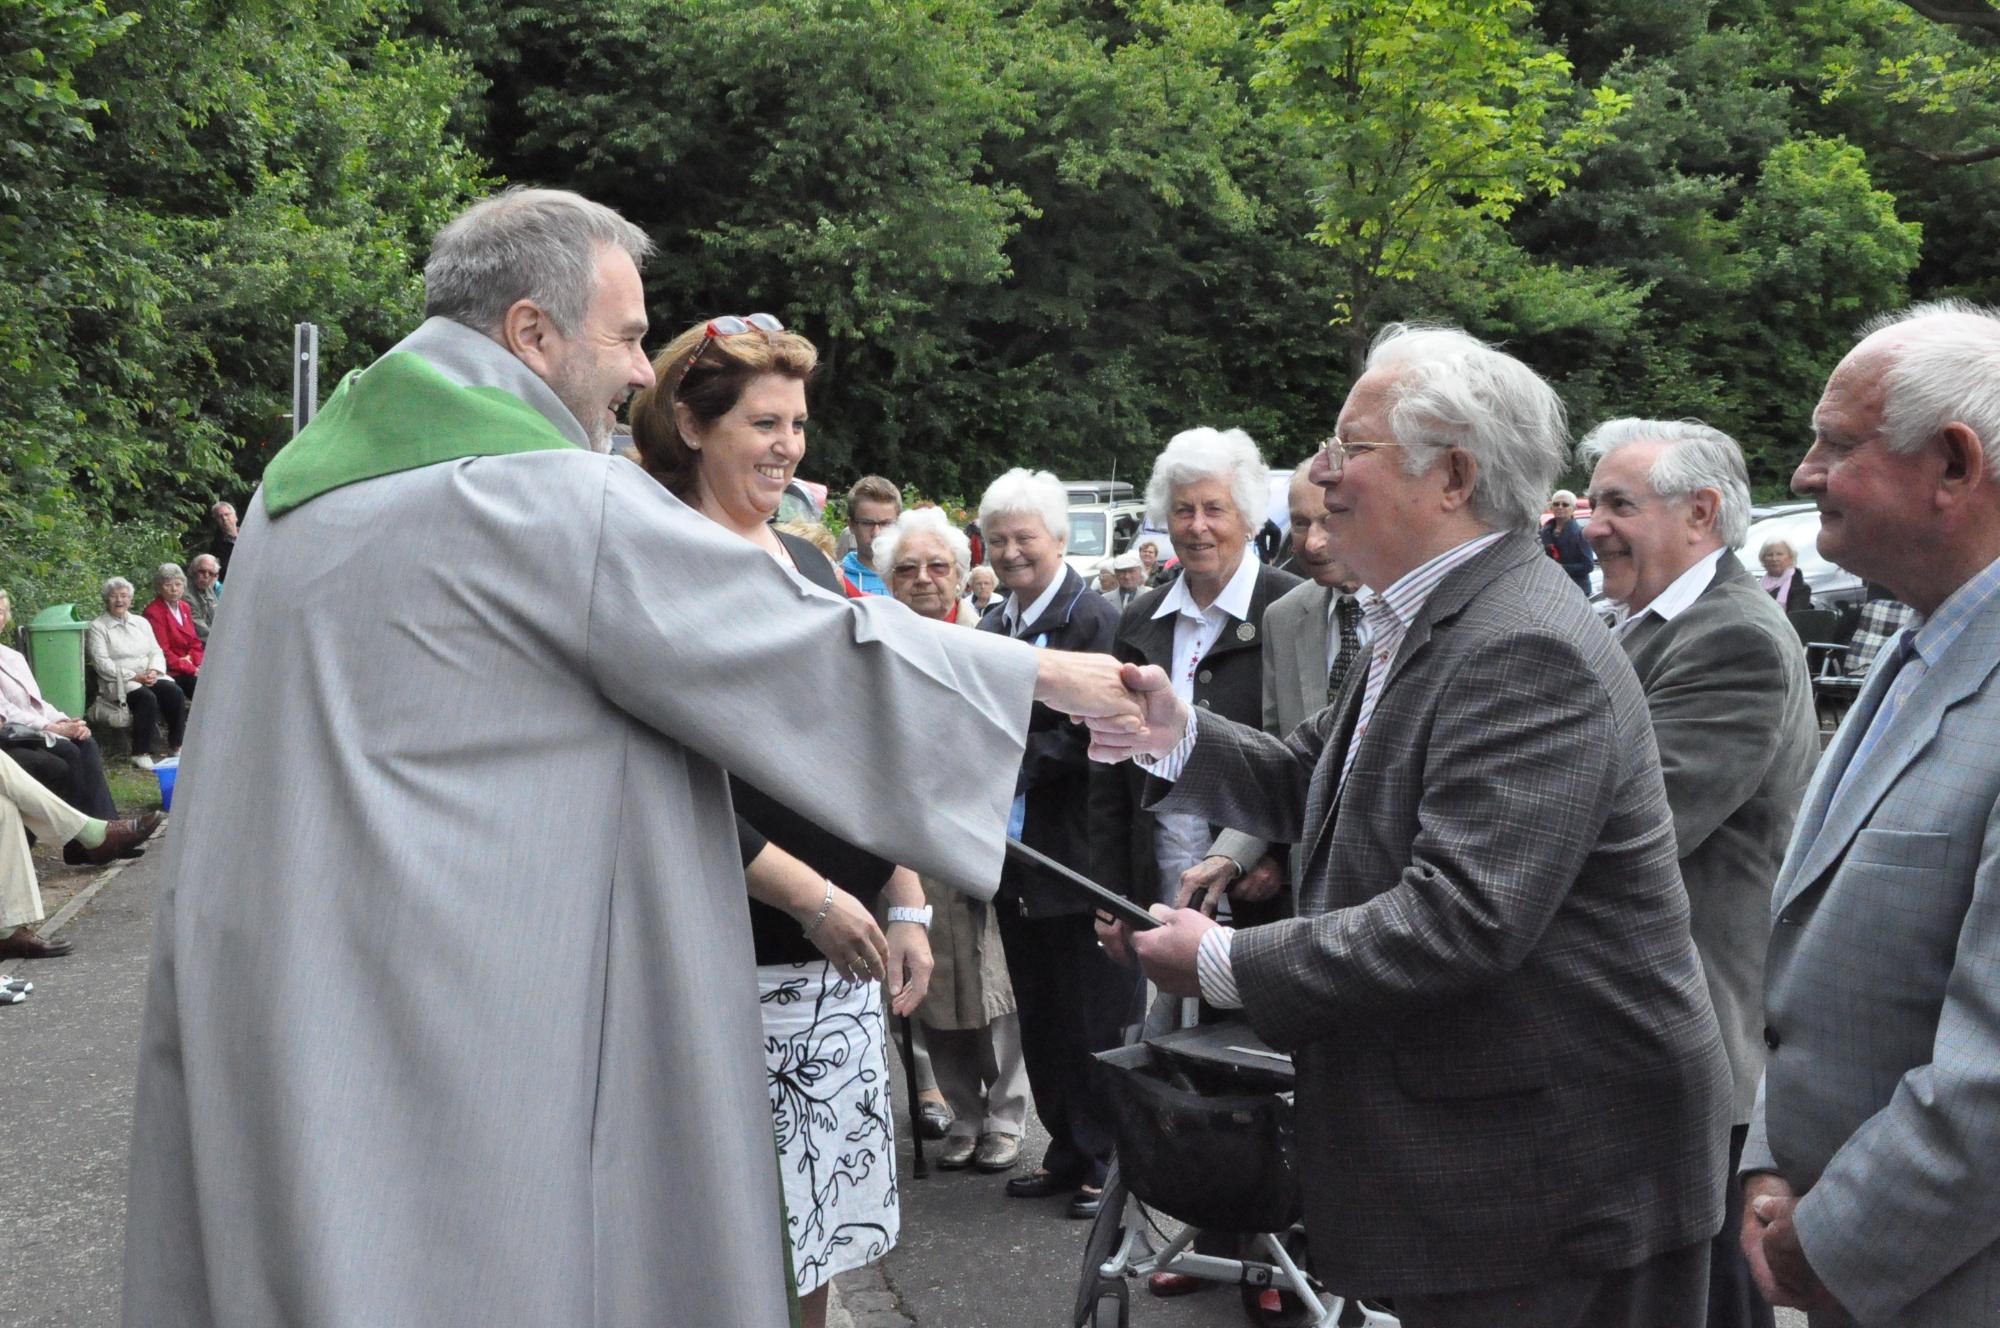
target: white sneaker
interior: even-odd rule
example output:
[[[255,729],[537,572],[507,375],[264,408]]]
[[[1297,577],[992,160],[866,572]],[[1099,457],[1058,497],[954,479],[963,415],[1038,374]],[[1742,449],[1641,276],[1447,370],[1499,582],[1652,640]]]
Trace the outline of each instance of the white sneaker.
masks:
[[[131,761],[134,766],[143,770],[150,771],[155,770],[155,761],[150,755],[140,754],[132,757]]]
[[[0,988],[0,1005],[10,1005],[22,1003],[26,998],[26,993],[9,988]]]
[[[34,988],[32,981],[12,977],[0,978],[0,992],[13,992],[25,995],[32,992]]]

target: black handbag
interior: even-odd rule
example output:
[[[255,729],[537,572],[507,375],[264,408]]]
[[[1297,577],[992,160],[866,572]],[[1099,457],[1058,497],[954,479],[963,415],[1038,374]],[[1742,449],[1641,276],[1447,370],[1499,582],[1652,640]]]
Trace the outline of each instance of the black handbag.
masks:
[[[0,725],[0,750],[5,750],[30,747],[45,748],[53,746],[53,739],[46,732],[18,722],[9,721]]]

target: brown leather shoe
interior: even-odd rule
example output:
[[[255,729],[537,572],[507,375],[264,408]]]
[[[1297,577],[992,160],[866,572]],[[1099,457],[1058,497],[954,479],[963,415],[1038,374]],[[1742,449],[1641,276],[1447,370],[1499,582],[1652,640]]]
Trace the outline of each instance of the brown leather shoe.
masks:
[[[98,847],[85,849],[85,858],[93,865],[102,865],[120,857],[137,856],[137,850],[157,829],[162,815],[155,810],[135,819],[114,820],[108,823],[104,841]]]
[[[67,940],[46,940],[27,927],[20,927],[15,930],[12,935],[0,940],[0,959],[43,959],[60,957],[71,952],[74,944]]]

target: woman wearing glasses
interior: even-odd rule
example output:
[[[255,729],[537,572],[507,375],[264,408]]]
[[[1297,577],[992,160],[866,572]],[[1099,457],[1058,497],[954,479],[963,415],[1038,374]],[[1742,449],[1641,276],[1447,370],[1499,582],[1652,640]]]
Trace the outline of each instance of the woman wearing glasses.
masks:
[[[880,979],[888,979],[894,1013],[906,1015],[923,999],[932,966],[923,889],[915,874],[834,837],[737,778],[730,780],[737,815],[759,835],[827,877],[829,904],[836,885],[871,906],[879,895],[889,906],[887,974],[865,949],[831,963],[788,914],[754,901],[751,905],[771,1105],[776,1123],[793,1261],[806,1328],[824,1325],[827,1285],[835,1275],[881,1258],[898,1238],[899,1215]],[[836,569],[812,544],[768,524],[805,450],[806,386],[817,364],[816,348],[766,313],[699,324],[672,340],[653,362],[658,382],[633,399],[630,415],[638,461],[676,496],[830,594],[843,594]]]

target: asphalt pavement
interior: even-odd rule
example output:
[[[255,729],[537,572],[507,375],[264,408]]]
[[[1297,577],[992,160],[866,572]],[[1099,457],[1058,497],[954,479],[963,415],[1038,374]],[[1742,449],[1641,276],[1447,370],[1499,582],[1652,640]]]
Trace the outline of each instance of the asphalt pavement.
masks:
[[[41,930],[75,941],[75,952],[59,960],[0,962],[0,973],[29,978],[37,989],[22,1005],[0,1008],[0,1100],[6,1104],[6,1126],[0,1133],[0,1328],[115,1328],[118,1322],[123,1217],[133,1080],[153,906],[164,854],[156,851],[96,875],[78,872],[49,893],[66,900]],[[901,1242],[880,1264],[839,1278],[830,1328],[1068,1328],[1089,1223],[1066,1218],[1064,1201],[1007,1199],[1001,1176],[932,1170],[925,1181],[912,1178],[909,1139],[899,1142],[903,1201]],[[1246,1323],[1234,1288],[1219,1288],[1177,1300],[1156,1300],[1133,1285],[1131,1328],[1232,1328]],[[1038,1157],[1047,1138],[1032,1119],[1023,1159]],[[1802,1328],[1804,1319],[1780,1312],[1780,1328]],[[890,1078],[901,1089],[899,1065]]]

